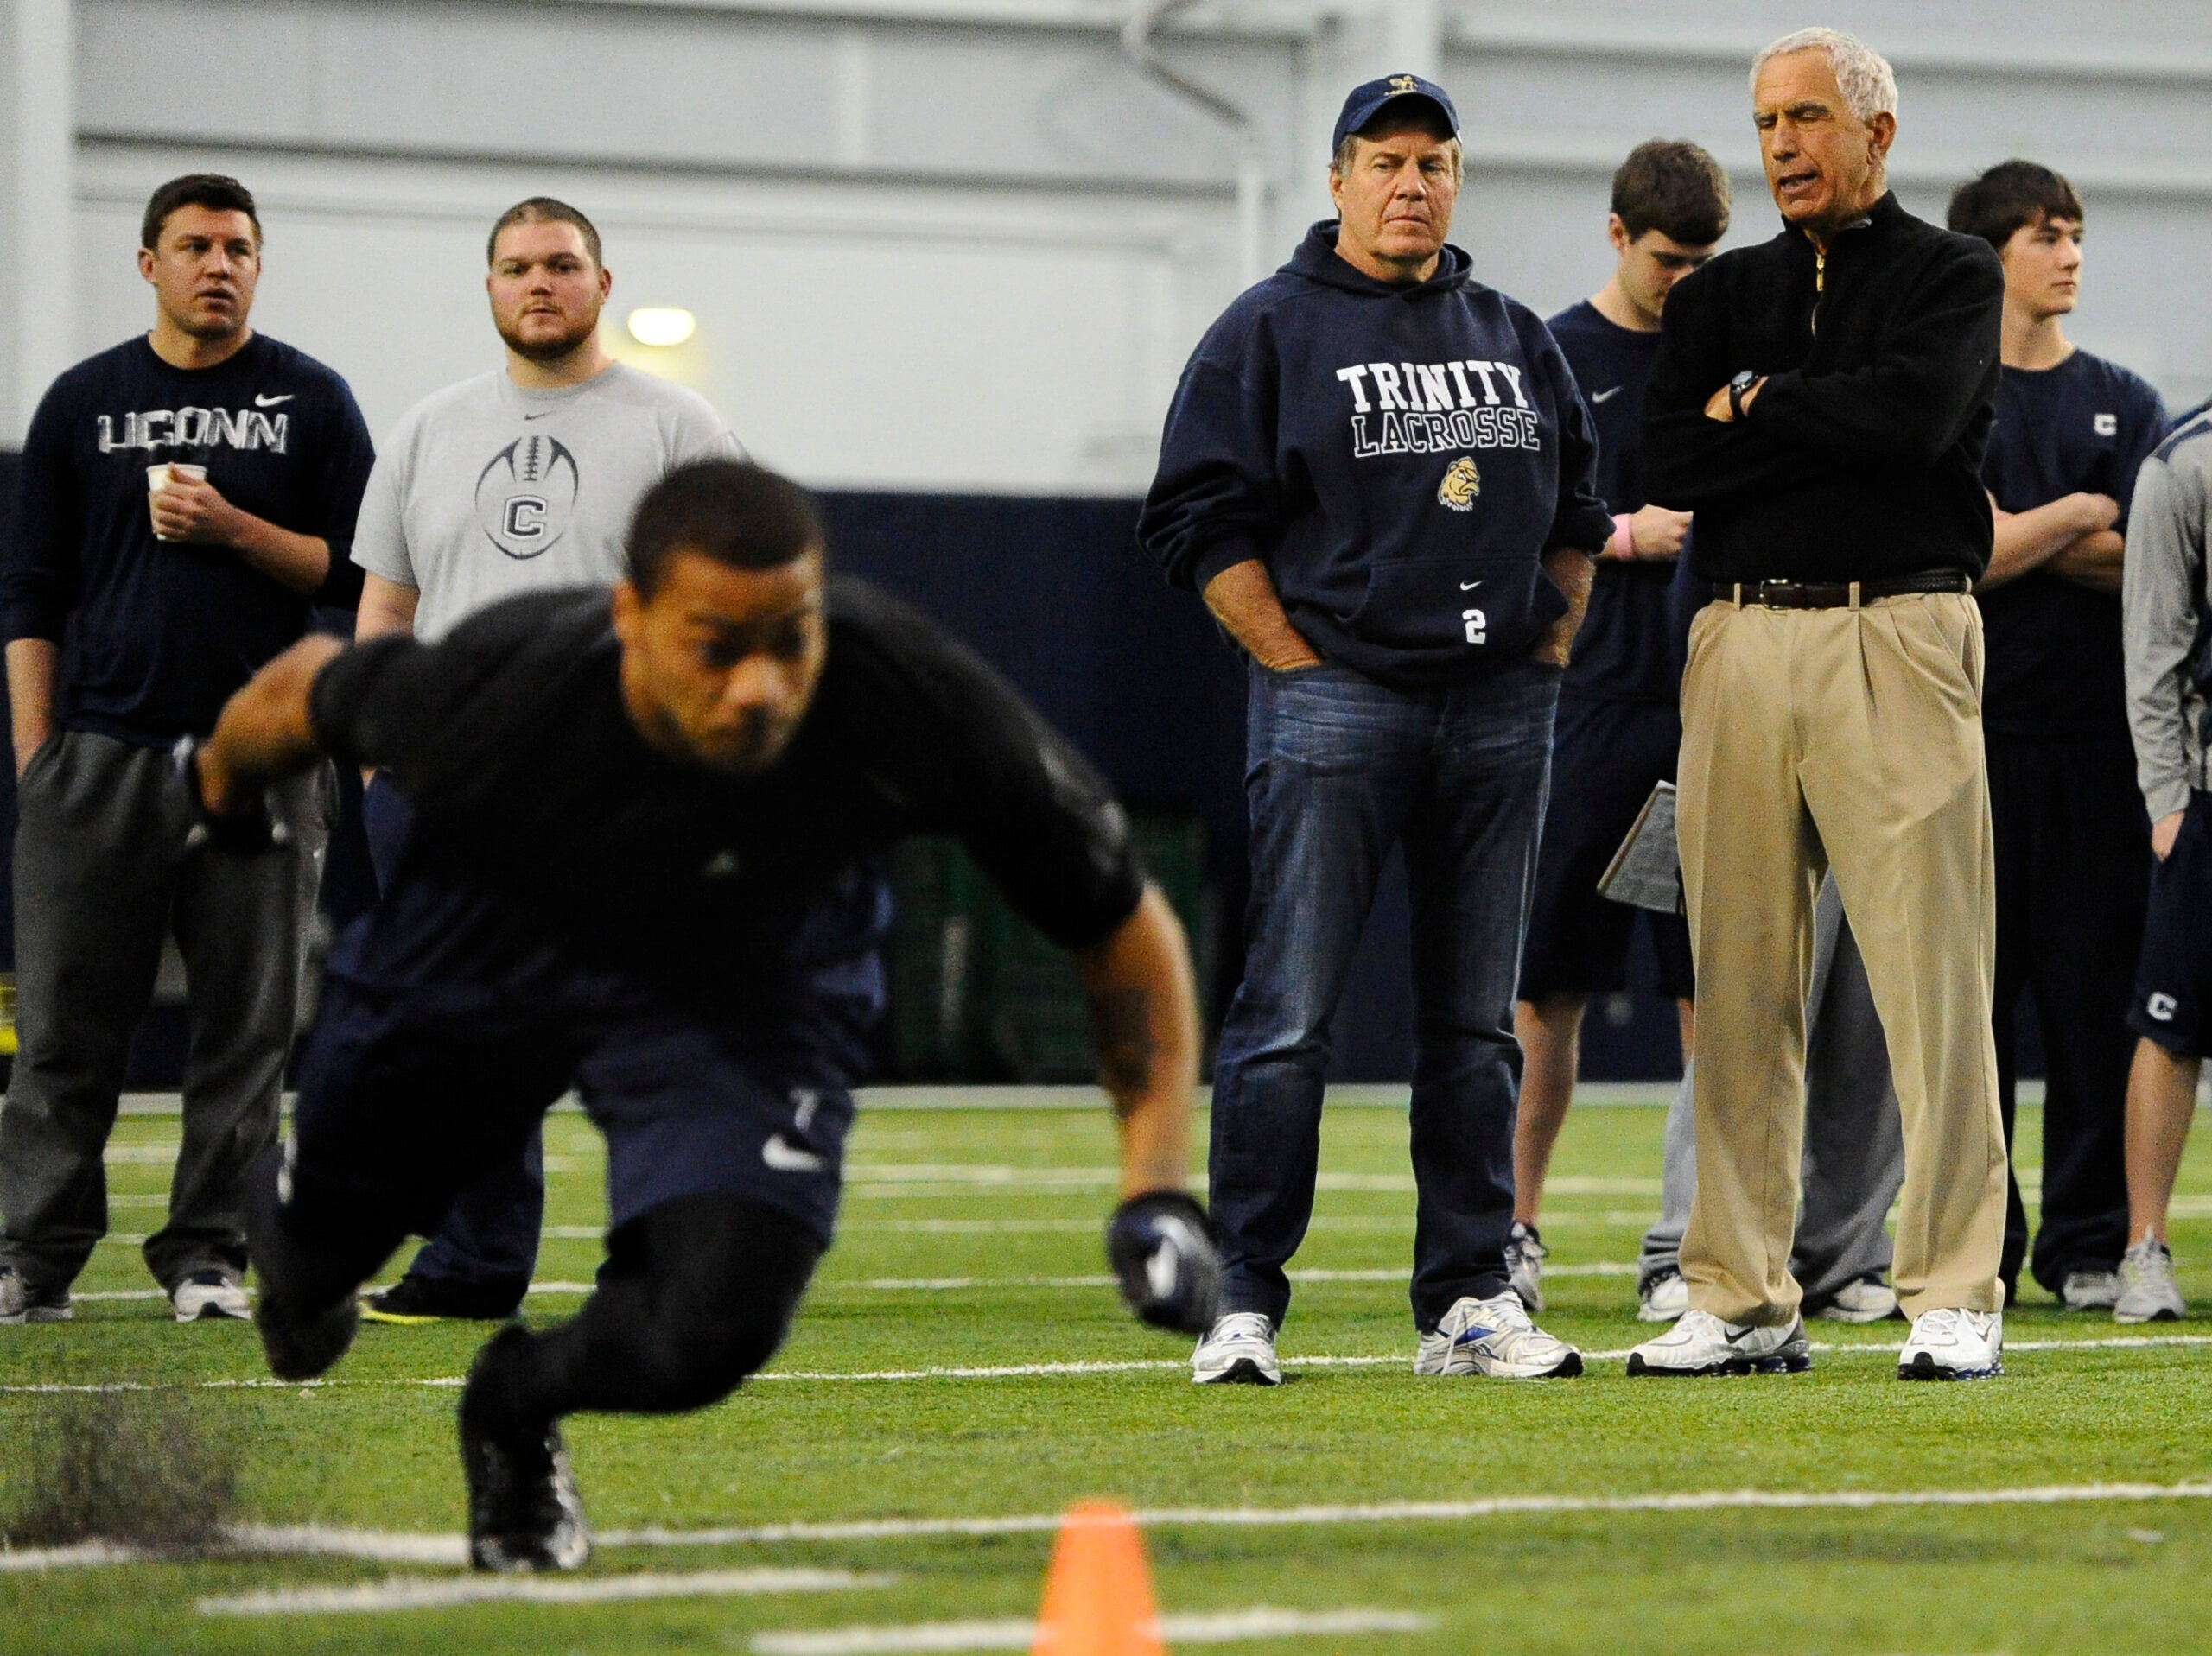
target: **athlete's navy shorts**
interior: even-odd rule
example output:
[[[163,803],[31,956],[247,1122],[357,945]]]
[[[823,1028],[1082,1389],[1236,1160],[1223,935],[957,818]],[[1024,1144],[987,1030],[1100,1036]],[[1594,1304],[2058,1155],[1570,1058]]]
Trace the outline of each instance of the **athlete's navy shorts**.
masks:
[[[2212,1005],[2212,794],[2193,790],[2171,853],[2152,870],[2143,945],[2127,1022],[2137,1033],[2179,1056],[2207,1056],[2207,1014]]]
[[[1596,885],[1660,780],[1674,780],[1681,734],[1678,710],[1671,705],[1599,700],[1562,694],[1558,705],[1550,796],[1539,853],[1537,874],[1517,998],[1537,1002],[1563,993],[1610,993],[1627,987],[1629,956],[1639,915],[1651,928],[1662,994],[1688,999],[1694,989],[1687,921],[1616,903],[1598,894]]]
[[[760,987],[709,1009],[628,974],[574,965],[550,949],[519,956],[493,949],[510,970],[482,972],[468,914],[427,904],[422,919],[442,918],[457,946],[444,959],[415,951],[419,971],[395,977],[371,927],[381,925],[386,944],[420,892],[404,879],[334,949],[315,1027],[302,1054],[290,1158],[294,1186],[338,1209],[389,1219],[419,1234],[435,1234],[454,1194],[521,1145],[550,1106],[573,1087],[607,1143],[607,1196],[613,1228],[682,1196],[741,1195],[792,1215],[829,1244],[837,1210],[842,1150],[886,987],[872,920],[855,936],[843,916],[825,930],[844,952],[823,952],[802,937],[787,963],[764,962]],[[845,899],[882,917],[888,904],[880,890],[857,889]]]

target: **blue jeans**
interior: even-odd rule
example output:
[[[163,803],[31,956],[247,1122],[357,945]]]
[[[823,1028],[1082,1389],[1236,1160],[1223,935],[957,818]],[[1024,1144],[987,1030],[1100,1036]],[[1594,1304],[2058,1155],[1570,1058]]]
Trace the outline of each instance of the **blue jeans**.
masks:
[[[1521,1053],[1512,1032],[1513,1006],[1545,802],[1560,673],[1530,663],[1448,690],[1399,691],[1334,664],[1282,675],[1251,669],[1247,775],[1252,880],[1244,976],[1224,1024],[1217,1055],[1209,1192],[1225,1261],[1224,1311],[1262,1311],[1280,1324],[1291,1298],[1285,1266],[1302,1240],[1311,1216],[1332,1022],[1390,849],[1402,844],[1409,880],[1415,1012],[1410,1129],[1418,1215],[1411,1299],[1416,1325],[1428,1332],[1459,1298],[1503,1292],[1514,1196],[1512,1152]]]
[[[436,1234],[417,1252],[405,1275],[489,1302],[510,1297],[518,1306],[529,1287],[538,1251],[545,1196],[542,1130],[533,1127],[518,1152],[504,1156],[457,1192]],[[378,777],[365,790],[362,815],[379,892],[389,890],[414,813],[391,783]]]

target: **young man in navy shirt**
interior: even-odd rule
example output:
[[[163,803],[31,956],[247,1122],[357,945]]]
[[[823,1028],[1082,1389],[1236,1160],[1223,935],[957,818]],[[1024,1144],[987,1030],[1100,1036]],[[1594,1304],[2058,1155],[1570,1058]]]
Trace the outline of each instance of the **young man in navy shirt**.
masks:
[[[315,606],[353,607],[360,581],[347,553],[372,449],[346,384],[329,369],[248,326],[261,266],[261,232],[251,195],[233,179],[189,174],[157,189],[144,213],[138,263],[157,301],[152,331],[80,363],[54,383],[31,422],[0,585],[20,812],[14,855],[21,1050],[0,1125],[0,1323],[64,1320],[71,1286],[107,1226],[102,1162],[132,1032],[150,1000],[165,932],[173,933],[187,968],[190,1042],[183,1081],[182,1138],[166,1223],[144,1244],[145,1261],[183,1319],[246,1316],[241,1179],[251,1158],[273,1141],[323,829],[321,777],[290,778],[282,804],[291,837],[251,858],[175,857],[162,791],[172,744],[210,726],[228,696],[308,630]]]
[[[2154,390],[2135,374],[2072,346],[2062,325],[2078,301],[2084,209],[2072,185],[2047,167],[2011,160],[1961,187],[1949,206],[1949,227],[1988,240],[2005,266],[2001,379],[1983,475],[1996,510],[1995,554],[1976,590],[1987,634],[1982,706],[1995,842],[1997,903],[1994,1025],[2006,1133],[2013,1122],[2016,1011],[2024,994],[2033,997],[2047,1060],[2041,1219],[2030,1262],[2034,1278],[2071,1310],[2110,1310],[2120,1295],[2117,1270],[2129,1240],[2124,1154],[2125,1096],[2134,1041],[2126,1022],[2145,914],[2151,859],[2126,714],[2120,593],[2126,516],[2139,466],[2164,435],[2167,416]],[[2029,1240],[2017,1179],[2011,1189],[2002,1273],[2011,1299]]]
[[[1532,1310],[1541,1310],[1539,1218],[1545,1175],[1576,1083],[1579,1033],[1590,994],[1624,989],[1638,910],[1600,898],[1596,885],[1659,780],[1673,780],[1680,738],[1681,649],[1669,593],[1691,517],[1646,500],[1636,468],[1645,386],[1658,348],[1661,311],[1672,285],[1710,258],[1727,228],[1732,199],[1725,170],[1702,149],[1689,142],[1655,140],[1638,146],[1614,174],[1608,228],[1618,265],[1603,290],[1548,320],[1589,406],[1599,435],[1598,489],[1614,515],[1614,532],[1595,568],[1589,612],[1560,687],[1552,781],[1514,1022],[1526,1056],[1515,1144],[1516,1215],[1509,1255],[1515,1288]],[[1693,975],[1688,927],[1678,917],[1649,917],[1662,992],[1678,1002],[1685,1060],[1693,1048]]]
[[[1580,1355],[1534,1325],[1508,1283],[1516,1075],[1512,999],[1547,781],[1559,675],[1588,591],[1590,558],[1614,531],[1593,485],[1595,435],[1565,359],[1535,314],[1473,279],[1467,254],[1446,242],[1463,168],[1455,113],[1443,89],[1411,74],[1357,86],[1338,114],[1329,178],[1340,219],[1316,225],[1287,266],[1236,300],[1194,352],[1172,405],[1138,536],[1175,583],[1196,590],[1250,659],[1247,765],[1253,870],[1243,981],[1224,1022],[1215,1072],[1210,1182],[1224,1261],[1223,1317],[1193,1355],[1197,1383],[1278,1383],[1274,1339],[1291,1298],[1286,1270],[1310,1219],[1332,1019],[1390,848],[1403,845],[1411,898],[1415,1028],[1410,1130],[1420,1214],[1411,1287],[1418,1374],[1523,1379],[1580,1374]]]

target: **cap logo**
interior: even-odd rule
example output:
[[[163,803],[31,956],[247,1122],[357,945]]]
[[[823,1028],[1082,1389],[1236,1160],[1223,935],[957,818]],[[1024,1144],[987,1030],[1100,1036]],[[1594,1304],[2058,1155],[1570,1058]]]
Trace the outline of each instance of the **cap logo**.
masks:
[[[1391,77],[1389,82],[1392,96],[1415,92],[1418,89],[1417,78],[1410,74]]]

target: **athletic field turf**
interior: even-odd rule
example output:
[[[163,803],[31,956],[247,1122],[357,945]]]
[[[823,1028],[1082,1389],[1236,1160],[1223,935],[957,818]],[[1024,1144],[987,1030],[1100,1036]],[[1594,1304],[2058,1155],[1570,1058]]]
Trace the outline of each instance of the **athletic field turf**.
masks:
[[[1656,1206],[1662,1110],[1652,1102],[1578,1109],[1564,1142],[1544,1232],[1554,1250],[1546,1324],[1590,1355],[1586,1379],[1537,1384],[1414,1379],[1402,1280],[1412,1232],[1402,1108],[1337,1107],[1328,1116],[1317,1220],[1282,1349],[1292,1381],[1278,1390],[1192,1387],[1185,1342],[1135,1328],[1103,1279],[1097,1231],[1111,1200],[1110,1130],[1103,1107],[881,1107],[861,1117],[842,1234],[775,1369],[722,1406],[685,1419],[577,1419],[568,1436],[601,1547],[586,1573],[493,1589],[524,1597],[453,1602],[486,1583],[456,1568],[463,1497],[451,1438],[454,1392],[480,1329],[368,1327],[330,1382],[310,1389],[268,1383],[246,1325],[174,1326],[122,1234],[95,1257],[73,1324],[0,1329],[0,1446],[68,1386],[164,1386],[240,1450],[243,1522],[318,1527],[289,1538],[247,1528],[240,1544],[303,1549],[180,1563],[0,1558],[0,1650],[737,1651],[798,1656],[884,1650],[1026,1649],[1056,1512],[1083,1495],[1117,1495],[1141,1511],[1174,1645],[1295,1652],[2096,1653],[2212,1649],[2212,1329],[2195,1321],[2133,1331],[2057,1312],[2039,1289],[2008,1320],[2008,1377],[1974,1386],[1901,1385],[1890,1357],[1902,1325],[1815,1330],[1829,1342],[1807,1378],[1628,1382],[1637,1237]],[[578,1114],[548,1124],[554,1198],[532,1318],[564,1316],[597,1261],[598,1140]],[[178,1126],[173,1114],[133,1113],[121,1121],[109,1162],[118,1234],[156,1225]],[[2176,1241],[2191,1298],[2212,1302],[2212,1158],[2201,1134],[2183,1181]],[[22,1488],[21,1456],[0,1452],[0,1502]],[[2023,1152],[2032,1166],[2038,1119],[2024,1110]]]

